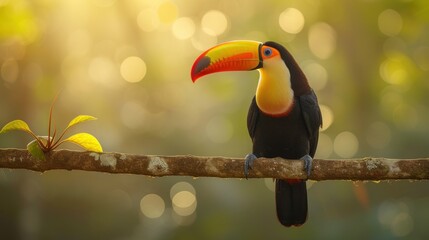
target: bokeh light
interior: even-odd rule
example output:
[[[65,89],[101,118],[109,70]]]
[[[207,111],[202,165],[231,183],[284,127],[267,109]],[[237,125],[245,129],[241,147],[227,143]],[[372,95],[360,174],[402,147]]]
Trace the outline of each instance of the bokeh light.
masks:
[[[324,22],[321,22],[314,24],[310,27],[308,35],[308,41],[309,47],[312,53],[317,57],[321,59],[328,59],[332,55],[336,48],[336,31],[328,24]]]
[[[146,32],[150,32],[155,30],[159,27],[160,23],[158,16],[155,10],[151,8],[150,8],[142,10],[138,15],[137,18],[138,27],[139,25],[140,29]]]
[[[145,62],[139,57],[135,56],[131,56],[127,58],[121,63],[120,70],[121,75],[127,82],[134,83],[138,82],[142,80],[146,74],[147,69],[146,66]]]
[[[176,183],[171,187],[170,192],[170,198],[172,198],[179,192],[183,191],[187,191],[193,193],[195,196],[196,192],[195,189],[191,183],[185,181],[181,181]]]
[[[321,129],[321,131],[324,131],[329,128],[332,124],[334,120],[334,116],[333,112],[330,107],[327,106],[323,104],[319,104],[319,107],[322,115],[323,125]]]
[[[193,186],[187,182],[179,182],[172,186],[170,190],[170,195],[172,202],[174,212],[178,215],[183,217],[192,215],[195,211],[197,206],[196,192]]]
[[[141,211],[146,217],[151,218],[157,218],[161,217],[165,210],[165,205],[164,201],[159,195],[151,193],[146,195],[141,199],[140,204],[140,209]]]
[[[211,10],[204,14],[201,21],[202,30],[209,35],[216,36],[223,34],[226,30],[228,26],[228,22],[227,18],[223,12],[216,10]]]
[[[379,14],[378,19],[378,26],[380,31],[384,34],[388,36],[394,36],[400,33],[401,30],[403,25],[403,21],[401,15],[396,11],[392,9],[387,9],[385,10]]]
[[[314,61],[304,61],[306,62],[301,63],[301,65],[310,85],[315,91],[319,91],[323,89],[326,86],[328,82],[328,73],[326,69],[320,64]]]
[[[182,39],[180,40],[186,39],[190,39],[188,38],[192,37],[195,32],[195,25],[192,19],[191,18],[183,17],[182,18],[178,18],[173,24],[172,27],[173,35],[178,39]]]
[[[409,78],[410,77],[409,70],[411,66],[410,60],[406,57],[400,54],[393,54],[393,55],[389,57],[381,63],[379,70],[380,75],[385,82],[392,84],[404,84]]]
[[[3,37],[10,38],[8,37],[16,38],[23,42],[26,45],[30,44],[39,40],[41,34],[43,34],[43,27],[41,22],[36,22],[39,20],[35,14],[33,7],[30,3],[24,2],[15,2],[6,0],[4,1],[0,1],[0,6],[2,10],[0,25],[0,39],[6,39]]]
[[[190,71],[195,58],[218,43],[237,39],[278,42],[288,49],[307,77],[310,85],[317,95],[323,118],[315,158],[328,159],[372,156],[392,158],[428,157],[429,141],[429,80],[428,4],[424,0],[384,1],[255,1],[98,0],[50,1],[42,0],[24,1],[0,0],[0,125],[14,119],[24,119],[37,134],[46,135],[47,119],[53,99],[59,94],[52,117],[60,132],[75,115],[88,114],[97,117],[97,121],[82,125],[72,131],[89,132],[98,138],[106,152],[118,152],[149,155],[181,155],[242,157],[253,150],[246,125],[247,111],[257,85],[258,71],[220,73],[195,84],[190,80]],[[77,171],[49,171],[41,175],[30,171],[5,170],[0,173],[0,219],[3,239],[38,239],[83,236],[90,239],[227,239],[232,238],[255,239],[284,239],[285,231],[278,222],[274,210],[274,183],[272,179],[248,180],[177,176],[154,178],[128,174],[105,174]],[[424,224],[429,213],[425,211],[428,200],[427,183],[420,181],[402,181],[352,184],[346,181],[333,181],[312,185],[308,180],[310,209],[308,221],[301,227],[312,230],[290,232],[295,239],[342,239],[352,236],[357,239],[425,238],[427,231]],[[0,148],[24,148],[29,140],[25,134],[0,134]]]
[[[378,207],[378,219],[381,224],[390,230],[392,234],[396,237],[404,237],[408,235],[412,232],[414,226],[414,222],[409,212],[409,208],[407,204],[403,202],[397,201],[385,201]]]
[[[165,24],[169,24],[173,22],[177,17],[178,13],[178,9],[176,4],[174,2],[170,1],[163,1],[159,6],[157,12],[159,19],[160,22]]]
[[[194,204],[196,200],[196,198],[194,194],[188,191],[180,191],[173,196],[172,201],[174,205],[180,208],[187,208]]]
[[[279,24],[282,29],[286,32],[291,34],[295,34],[299,33],[303,29],[305,21],[304,16],[298,9],[294,8],[287,8],[280,14],[279,19]]]
[[[188,191],[181,191],[174,195],[172,199],[173,207],[173,209],[178,215],[183,216],[188,216],[192,214],[193,214],[196,209],[197,203],[196,198],[194,194]]]
[[[352,133],[348,131],[346,131],[339,133],[335,138],[333,144],[334,152],[339,156],[343,158],[350,158],[352,157],[358,152],[359,148],[359,142],[355,134]]]

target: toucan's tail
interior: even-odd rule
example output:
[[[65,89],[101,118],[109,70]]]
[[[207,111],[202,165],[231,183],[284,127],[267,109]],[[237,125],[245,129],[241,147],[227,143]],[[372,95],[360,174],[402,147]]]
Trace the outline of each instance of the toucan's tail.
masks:
[[[276,179],[276,186],[275,190],[276,200],[276,206],[277,214],[278,218],[282,225],[289,227],[292,226],[299,226],[306,222],[307,216],[307,197],[306,182],[297,180],[280,180]]]

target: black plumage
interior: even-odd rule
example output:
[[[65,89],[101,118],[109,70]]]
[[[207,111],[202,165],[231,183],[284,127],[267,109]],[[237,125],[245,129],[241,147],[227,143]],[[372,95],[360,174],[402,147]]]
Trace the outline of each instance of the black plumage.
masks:
[[[289,52],[282,46],[273,42],[268,42],[264,45],[272,47],[278,50],[290,73],[291,88],[294,92],[294,102],[291,110],[285,116],[271,116],[261,111],[257,105],[254,97],[249,109],[247,121],[248,130],[253,143],[253,154],[257,157],[268,157],[266,158],[280,157],[288,159],[298,159],[306,155],[314,156],[317,147],[319,132],[319,128],[322,124],[322,120],[320,111],[315,93],[310,87],[304,74]],[[305,181],[295,180],[282,180],[276,179],[276,203],[277,215],[281,223],[286,226],[297,226],[301,225],[306,221],[307,215],[307,194]]]

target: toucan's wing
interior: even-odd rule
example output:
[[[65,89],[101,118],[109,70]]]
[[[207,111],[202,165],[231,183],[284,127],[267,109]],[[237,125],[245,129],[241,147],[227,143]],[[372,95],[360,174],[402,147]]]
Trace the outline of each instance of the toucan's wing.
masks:
[[[247,126],[249,134],[252,140],[252,142],[255,134],[255,132],[257,123],[259,116],[259,109],[257,106],[256,102],[256,98],[254,97],[250,106],[249,109],[247,117]]]
[[[318,141],[319,133],[319,129],[322,125],[322,118],[320,110],[318,103],[317,98],[313,90],[309,94],[303,95],[299,97],[302,115],[305,122],[305,124],[309,138],[310,148],[309,155],[313,158],[316,151]]]

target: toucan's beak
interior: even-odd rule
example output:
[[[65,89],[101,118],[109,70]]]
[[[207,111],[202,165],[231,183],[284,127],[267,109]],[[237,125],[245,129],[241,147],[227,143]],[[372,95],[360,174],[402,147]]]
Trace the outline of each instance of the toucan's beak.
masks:
[[[209,49],[200,55],[196,60],[193,65],[191,72],[192,81],[194,82],[199,78],[205,75],[212,73],[226,71],[243,71],[256,69],[262,67],[262,59],[259,53],[262,46],[262,42],[241,40],[243,41],[234,41],[223,43]]]

